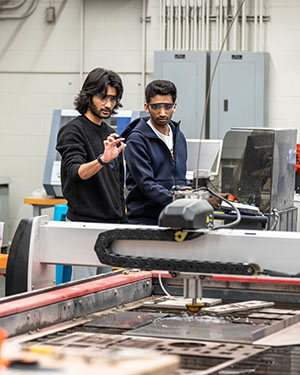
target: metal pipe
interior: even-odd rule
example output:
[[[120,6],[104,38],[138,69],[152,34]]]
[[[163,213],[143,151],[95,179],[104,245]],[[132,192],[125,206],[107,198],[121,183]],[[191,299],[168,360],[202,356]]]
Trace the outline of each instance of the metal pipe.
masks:
[[[245,42],[246,26],[246,9],[245,4],[244,2],[242,9],[242,29],[241,33],[242,35],[241,46],[241,50],[244,51],[245,51]]]
[[[220,43],[222,43],[223,37],[223,0],[220,0],[219,16],[220,20],[219,27],[219,39]],[[218,48],[219,50],[219,45]]]
[[[201,49],[204,50],[205,48],[205,14],[206,4],[206,0],[202,0],[201,9],[202,7],[202,11],[201,28]]]
[[[18,8],[22,6],[27,0],[22,0],[20,1],[18,2],[20,3],[16,3],[12,5],[0,5],[0,9],[1,11],[4,10],[13,10]]]
[[[57,70],[50,70],[52,71],[46,70],[29,71],[27,70],[0,70],[0,74],[6,74],[25,75],[36,75],[34,76],[41,75],[64,75],[68,74],[73,75],[79,75],[79,69],[75,71],[73,70],[67,71],[63,70],[65,71]],[[121,70],[118,70],[118,74],[135,76],[140,74],[140,70],[136,71]]]
[[[263,0],[260,0],[259,7],[259,51],[263,51],[263,18]]]
[[[181,0],[178,0],[178,48],[181,49],[182,49],[182,15]]]
[[[254,51],[257,51],[257,0],[254,0]]]
[[[177,50],[179,49],[178,44],[178,0],[174,0],[174,33],[174,49]]]
[[[194,33],[193,40],[193,49],[196,50],[197,50],[197,0],[193,0],[193,24],[194,30],[193,28]]]
[[[162,0],[162,49],[165,50],[166,48],[166,0]]]
[[[142,11],[142,55],[141,84],[141,108],[143,108],[144,104],[145,80],[146,74],[146,19],[147,13],[146,15],[147,9],[147,0],[143,0]]]
[[[159,3],[159,29],[160,45],[160,50],[162,50],[162,40],[163,36],[162,33],[163,35],[162,28],[163,28],[162,25],[162,0],[160,0]]]
[[[202,0],[198,0],[198,42],[197,46],[198,50],[202,49],[201,41],[202,33],[201,34],[202,28]]]
[[[224,0],[225,4],[224,5],[224,35],[226,35],[228,27],[228,8],[230,1],[231,0]],[[226,39],[224,47],[224,50],[228,50],[228,39]]]
[[[206,0],[206,50],[209,50],[209,40],[210,20],[210,0]]]
[[[216,48],[214,49],[218,50],[219,48],[219,24],[220,8],[220,4],[219,0],[215,0],[216,2],[215,6],[216,8]]]
[[[12,15],[0,15],[0,20],[15,20],[24,19],[28,17],[32,14],[33,14],[36,9],[38,4],[38,0],[34,0],[30,5],[25,13],[21,15],[16,16]]]
[[[79,73],[79,87],[81,87],[83,83],[84,62],[84,38],[85,22],[84,24],[85,18],[85,0],[81,0],[80,19],[80,57],[79,66],[80,64]]]
[[[174,1],[172,0],[170,0],[170,44],[169,49],[172,50],[174,49]]]
[[[192,5],[193,0],[188,0],[189,14],[189,49],[191,50],[193,49],[194,37],[194,32],[193,34],[194,26],[194,20],[193,3]]]
[[[186,50],[186,0],[182,0],[182,33],[182,49],[185,50]]]
[[[202,34],[201,49],[204,50],[205,50],[205,16],[206,10],[205,12],[206,8],[206,0],[202,0],[202,26],[201,24],[202,28]]]
[[[233,27],[233,50],[237,51],[237,30],[238,22],[234,22]],[[238,7],[238,0],[234,0],[233,11],[232,17],[236,14]]]
[[[166,3],[166,49],[169,50],[170,50],[170,1],[172,0],[167,0]]]
[[[185,35],[186,37],[186,49],[189,50],[190,48],[190,44],[189,46],[190,40],[190,30],[189,13],[189,0],[186,0],[186,15],[185,13],[186,19],[186,25],[185,23],[186,29]]]

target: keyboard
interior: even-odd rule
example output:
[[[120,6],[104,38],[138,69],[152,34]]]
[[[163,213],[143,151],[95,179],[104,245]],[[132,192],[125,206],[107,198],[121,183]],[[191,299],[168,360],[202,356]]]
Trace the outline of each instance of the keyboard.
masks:
[[[245,203],[231,202],[235,208],[236,207],[239,210],[241,214],[250,215],[258,215],[260,212],[259,208],[255,206],[250,205]],[[224,211],[230,212],[228,211],[234,211],[233,209],[227,202],[223,201],[222,200],[221,207]]]

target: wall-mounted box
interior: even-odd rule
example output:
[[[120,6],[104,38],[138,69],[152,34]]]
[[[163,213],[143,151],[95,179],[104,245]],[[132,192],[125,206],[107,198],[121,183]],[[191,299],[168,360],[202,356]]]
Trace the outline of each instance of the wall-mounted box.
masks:
[[[207,79],[207,52],[203,51],[156,51],[154,55],[154,79],[163,79],[173,81],[177,88],[177,109],[172,118],[176,121],[181,121],[181,128],[187,138],[200,138],[205,138],[205,128],[201,134],[201,129],[206,95]]]
[[[212,86],[210,98],[210,115],[209,138],[214,139],[223,139],[225,133],[233,127],[264,127],[268,126],[268,88],[269,56],[267,53],[257,52],[223,52],[218,63]],[[212,52],[210,58],[210,74],[212,75],[215,67],[219,52]]]

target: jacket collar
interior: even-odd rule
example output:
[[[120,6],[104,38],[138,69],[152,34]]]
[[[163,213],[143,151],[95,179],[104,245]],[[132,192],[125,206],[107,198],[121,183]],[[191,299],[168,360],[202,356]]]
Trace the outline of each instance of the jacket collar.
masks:
[[[157,138],[156,134],[155,134],[147,123],[147,121],[151,118],[149,117],[142,117],[144,118],[139,118],[131,122],[122,133],[121,136],[122,137],[126,139],[132,132],[138,132],[145,136],[149,138]],[[180,122],[176,122],[172,120],[171,120],[169,124],[171,127],[174,134],[175,135],[179,129]]]

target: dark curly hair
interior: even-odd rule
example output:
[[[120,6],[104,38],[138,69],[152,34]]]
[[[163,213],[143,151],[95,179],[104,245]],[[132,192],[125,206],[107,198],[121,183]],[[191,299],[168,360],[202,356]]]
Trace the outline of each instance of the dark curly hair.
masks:
[[[112,112],[115,115],[117,109],[122,106],[120,102],[123,94],[123,86],[122,81],[119,75],[112,71],[101,68],[96,68],[90,72],[86,78],[81,89],[79,93],[76,97],[74,101],[75,108],[82,114],[85,114],[88,108],[90,99],[96,94],[101,93],[107,93],[108,86],[116,88],[117,93],[118,102]]]
[[[151,98],[152,98],[157,95],[171,95],[173,102],[174,103],[175,103],[177,96],[177,91],[176,87],[173,82],[166,80],[154,80],[148,84],[145,90],[146,103],[150,103]]]

